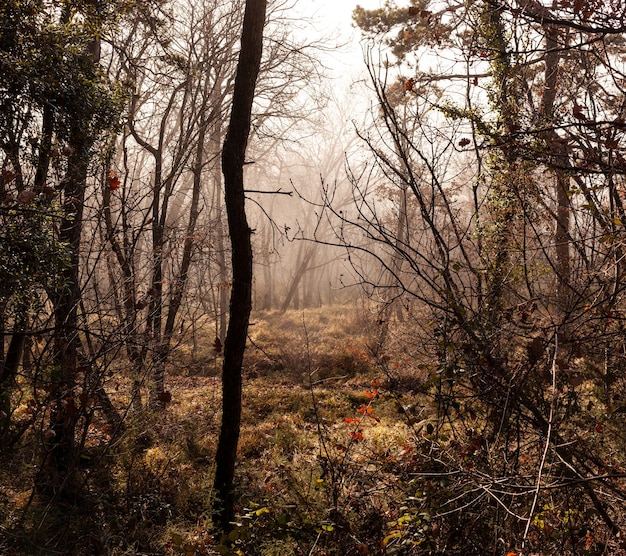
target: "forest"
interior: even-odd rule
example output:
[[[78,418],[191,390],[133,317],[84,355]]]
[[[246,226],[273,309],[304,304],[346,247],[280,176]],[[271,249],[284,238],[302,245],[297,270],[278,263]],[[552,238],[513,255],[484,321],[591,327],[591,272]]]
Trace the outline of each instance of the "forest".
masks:
[[[371,0],[328,3],[298,0],[0,0],[0,555],[117,556],[626,555],[626,5],[619,0]],[[351,39],[333,30],[334,23],[351,29]]]

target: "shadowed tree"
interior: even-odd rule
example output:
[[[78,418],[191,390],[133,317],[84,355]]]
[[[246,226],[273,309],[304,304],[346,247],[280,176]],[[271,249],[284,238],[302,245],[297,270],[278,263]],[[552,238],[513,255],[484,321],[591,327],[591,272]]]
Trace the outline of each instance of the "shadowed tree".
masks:
[[[4,384],[13,382],[24,344],[18,335],[25,333],[32,337],[36,333],[26,328],[28,306],[36,303],[45,288],[46,302],[38,304],[55,318],[50,345],[51,363],[41,377],[30,378],[32,384],[41,379],[49,393],[46,403],[50,418],[38,484],[47,493],[72,495],[72,478],[76,471],[78,449],[75,439],[75,430],[82,407],[77,401],[81,336],[79,331],[82,288],[80,268],[85,192],[100,140],[117,127],[121,105],[119,91],[103,72],[100,62],[101,37],[116,21],[113,2],[105,8],[70,2],[55,6],[35,1],[26,7],[20,2],[4,2],[0,10],[4,24],[0,34],[0,162],[3,169],[0,196],[5,207],[15,204],[13,211],[6,211],[4,231],[30,222],[23,237],[27,241],[16,250],[18,270],[30,278],[11,294],[17,294],[15,337],[10,358],[1,375]],[[10,272],[11,264],[9,249],[0,249],[0,266]],[[46,267],[56,278],[46,279]]]
[[[222,531],[227,531],[234,517],[234,474],[241,417],[242,378],[241,373],[251,306],[252,280],[252,258],[251,233],[246,216],[243,171],[246,148],[250,131],[251,113],[256,83],[260,67],[266,8],[266,0],[247,0],[245,11],[240,51],[234,89],[232,110],[227,134],[222,151],[222,167],[224,178],[226,209],[232,248],[232,270],[233,280],[230,304],[230,318],[225,342],[222,381],[222,421],[216,457],[216,472],[214,482],[215,500],[213,508],[213,520]]]

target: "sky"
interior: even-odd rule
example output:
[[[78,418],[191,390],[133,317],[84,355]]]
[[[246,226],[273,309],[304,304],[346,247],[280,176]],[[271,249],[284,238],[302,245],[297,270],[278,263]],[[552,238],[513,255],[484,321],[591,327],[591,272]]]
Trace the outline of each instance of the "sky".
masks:
[[[352,24],[352,13],[357,5],[370,9],[382,7],[384,0],[297,0],[295,8],[303,17],[310,18],[312,30],[321,38],[326,37],[330,46],[337,44],[337,48],[327,54],[327,63],[335,75],[345,86],[363,72],[363,58],[360,43],[360,31]]]

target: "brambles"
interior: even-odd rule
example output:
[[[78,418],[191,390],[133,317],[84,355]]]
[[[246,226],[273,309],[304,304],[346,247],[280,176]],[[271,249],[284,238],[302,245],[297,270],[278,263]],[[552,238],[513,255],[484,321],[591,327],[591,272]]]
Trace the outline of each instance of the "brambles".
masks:
[[[89,427],[84,453],[92,459],[86,470],[89,512],[65,518],[67,553],[85,554],[83,539],[88,538],[96,554],[150,553],[177,554],[327,555],[366,554],[479,554],[497,538],[498,553],[518,552],[530,516],[527,544],[533,551],[556,554],[619,554],[620,547],[609,539],[601,514],[589,501],[585,483],[570,474],[567,460],[549,456],[544,466],[544,478],[555,487],[542,490],[531,516],[535,473],[544,450],[545,438],[520,427],[520,439],[514,443],[504,435],[489,439],[488,405],[463,390],[463,375],[451,375],[395,348],[405,325],[389,322],[377,337],[374,318],[368,334],[345,347],[350,354],[359,346],[376,367],[347,379],[306,382],[301,375],[268,371],[246,379],[243,392],[248,402],[244,409],[238,471],[239,501],[234,532],[224,539],[216,535],[207,512],[212,498],[212,459],[215,452],[219,405],[218,378],[172,374],[170,403],[165,414],[147,414],[130,419],[123,435],[112,442],[111,429],[97,415]],[[560,388],[558,411],[566,417],[576,404],[586,407],[587,415],[559,425],[559,434],[569,431],[580,435],[575,448],[615,454],[594,469],[609,488],[619,488],[623,468],[618,455],[624,444],[621,407],[607,414],[591,380],[575,387],[565,380]],[[46,507],[41,498],[30,500],[29,477],[15,470],[28,465],[23,456],[2,467],[0,496],[7,509],[0,526],[7,529],[24,515],[30,538],[18,531],[11,541],[14,554],[32,554],[32,543],[49,538],[50,528],[32,529]],[[307,355],[306,334],[294,335],[295,322],[304,320],[302,312],[285,314],[286,324],[254,314],[257,330],[273,330],[271,341]],[[318,310],[304,313],[309,337],[322,331],[329,323],[317,323]],[[38,415],[37,406],[25,402],[19,402],[18,418],[25,418],[28,410]],[[579,356],[568,363],[580,372],[592,361]],[[259,334],[257,347],[265,349],[270,338]],[[265,358],[261,350],[250,350],[249,364],[254,365],[253,353]],[[514,427],[520,417],[514,413],[509,417]]]

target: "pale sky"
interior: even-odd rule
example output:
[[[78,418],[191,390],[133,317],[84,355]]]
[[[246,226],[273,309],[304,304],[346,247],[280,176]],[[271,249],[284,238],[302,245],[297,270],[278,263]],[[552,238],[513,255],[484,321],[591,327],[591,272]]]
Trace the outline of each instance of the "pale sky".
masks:
[[[382,7],[384,0],[297,0],[295,8],[303,17],[309,19],[314,30],[320,37],[329,38],[328,45],[344,45],[333,53],[328,53],[328,60],[326,64],[332,66],[336,75],[343,83],[347,84],[363,71],[363,63],[361,47],[359,43],[360,37],[359,30],[352,24],[352,12],[357,5],[370,9]]]

